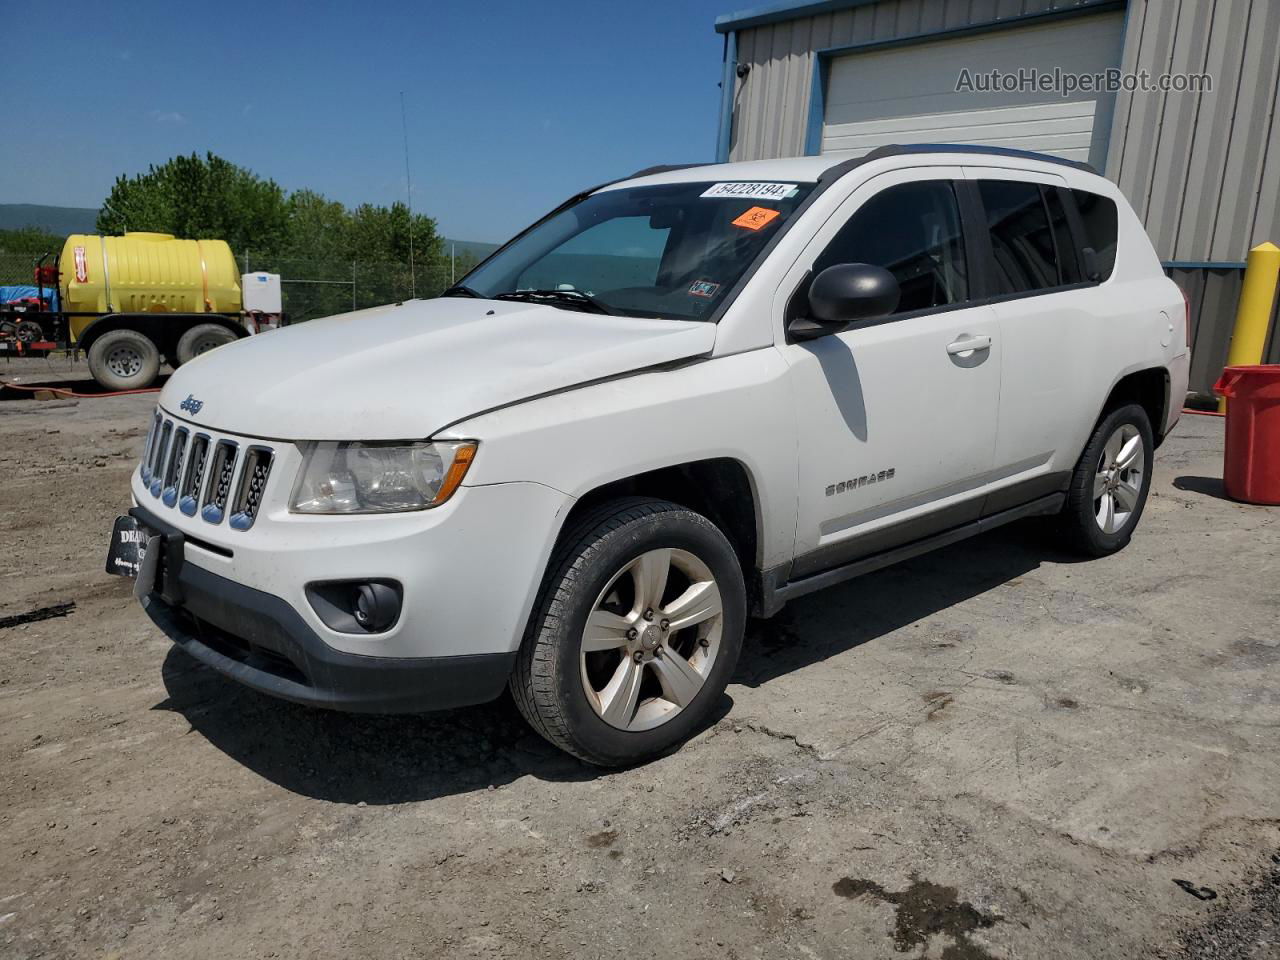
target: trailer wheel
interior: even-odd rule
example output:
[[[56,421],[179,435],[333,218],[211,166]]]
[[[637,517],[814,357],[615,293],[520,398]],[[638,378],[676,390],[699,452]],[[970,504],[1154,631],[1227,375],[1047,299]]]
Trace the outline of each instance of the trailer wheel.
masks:
[[[237,338],[234,333],[222,325],[211,323],[204,323],[195,326],[185,332],[178,341],[176,352],[179,365],[188,362],[195,357],[224,344],[234,342]]]
[[[109,390],[125,390],[142,389],[150,386],[158,374],[160,363],[160,353],[155,343],[147,336],[135,330],[127,329],[116,329],[103,334],[94,341],[88,352],[88,363],[91,374],[98,383]]]

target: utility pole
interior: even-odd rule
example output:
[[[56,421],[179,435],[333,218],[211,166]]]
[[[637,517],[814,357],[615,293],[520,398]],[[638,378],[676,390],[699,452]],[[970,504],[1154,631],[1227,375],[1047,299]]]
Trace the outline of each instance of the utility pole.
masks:
[[[406,175],[406,187],[409,239],[409,261],[411,277],[411,299],[416,299],[416,275],[414,261],[413,214],[411,178],[407,133],[404,92],[400,92]]]

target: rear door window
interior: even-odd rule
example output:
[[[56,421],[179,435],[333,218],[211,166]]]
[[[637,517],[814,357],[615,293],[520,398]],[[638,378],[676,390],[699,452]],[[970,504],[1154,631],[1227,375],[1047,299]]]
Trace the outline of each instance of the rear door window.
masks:
[[[1112,274],[1116,255],[1118,230],[1116,205],[1110,198],[1079,189],[1071,190],[1084,230],[1082,260],[1087,279],[1097,282],[1106,281]]]
[[[1048,211],[1039,185],[1031,182],[992,180],[979,180],[978,189],[985,210],[994,263],[995,295],[1034,293],[1060,286],[1065,282],[1060,268],[1055,233],[1051,226]]]

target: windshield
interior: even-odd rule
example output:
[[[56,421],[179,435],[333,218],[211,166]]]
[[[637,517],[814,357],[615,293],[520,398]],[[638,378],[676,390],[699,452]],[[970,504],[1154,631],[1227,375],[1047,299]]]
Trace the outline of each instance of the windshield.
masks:
[[[813,188],[813,183],[699,182],[609,190],[595,193],[534,228],[472,272],[446,294],[542,302],[557,307],[632,316],[698,320],[710,316],[761,250]]]

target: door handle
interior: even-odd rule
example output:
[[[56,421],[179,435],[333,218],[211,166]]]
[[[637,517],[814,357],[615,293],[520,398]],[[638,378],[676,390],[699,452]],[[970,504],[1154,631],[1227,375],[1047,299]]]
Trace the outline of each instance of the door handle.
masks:
[[[992,337],[987,335],[973,336],[965,335],[950,343],[946,348],[949,355],[961,355],[983,350],[989,350],[992,344]]]

